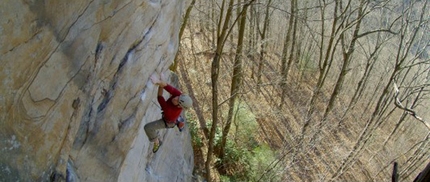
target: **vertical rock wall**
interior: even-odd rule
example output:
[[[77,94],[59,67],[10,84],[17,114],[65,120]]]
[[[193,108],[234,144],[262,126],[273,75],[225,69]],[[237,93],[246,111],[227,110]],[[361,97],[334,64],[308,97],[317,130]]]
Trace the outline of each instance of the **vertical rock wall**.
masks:
[[[151,151],[152,146],[143,131],[143,125],[160,117],[160,111],[155,97],[157,88],[149,82],[149,76],[155,72],[165,72],[173,59],[178,47],[178,34],[180,26],[183,1],[139,0],[24,0],[20,1],[6,0],[0,3],[0,138],[0,181],[37,181],[60,180],[83,181],[190,181],[193,164],[193,157],[189,133],[172,129],[162,133],[165,141],[163,146],[155,156]]]

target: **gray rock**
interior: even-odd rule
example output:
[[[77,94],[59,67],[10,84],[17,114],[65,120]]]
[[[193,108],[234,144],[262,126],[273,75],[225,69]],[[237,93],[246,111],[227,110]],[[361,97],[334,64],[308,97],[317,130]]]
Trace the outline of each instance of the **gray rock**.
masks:
[[[165,72],[172,62],[178,47],[178,34],[180,26],[183,1],[160,1],[146,0],[116,1],[103,0],[85,1],[80,0],[72,1],[60,0],[58,1],[6,1],[1,3],[0,12],[0,100],[0,178],[18,181],[50,181],[54,175],[60,180],[75,181],[190,181],[192,177],[193,157],[190,135],[187,131],[180,133],[176,128],[162,132],[164,144],[155,155],[151,153],[152,146],[143,131],[144,124],[160,117],[160,111],[156,103],[156,87],[149,83],[149,76],[155,72]]]

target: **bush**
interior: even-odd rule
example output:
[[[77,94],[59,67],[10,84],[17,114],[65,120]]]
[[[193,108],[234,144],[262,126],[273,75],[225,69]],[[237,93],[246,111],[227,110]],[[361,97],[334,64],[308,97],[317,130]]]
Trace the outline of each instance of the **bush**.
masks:
[[[199,135],[199,128],[197,122],[190,114],[186,113],[186,117],[188,128],[190,132],[192,138],[192,142],[194,146],[198,147],[202,147],[203,146],[202,139]]]
[[[239,148],[246,148],[250,149],[254,148],[257,143],[255,140],[256,133],[258,132],[258,124],[255,116],[246,105],[239,102],[239,103],[235,105],[234,113],[231,130],[229,134],[229,138],[231,138]]]
[[[224,169],[226,169],[226,176],[222,176],[221,181],[258,181],[272,162],[276,160],[275,153],[271,150],[269,146],[259,144],[255,138],[258,131],[258,125],[255,116],[245,104],[240,104],[240,103],[235,106],[235,110],[231,130],[229,134],[229,140],[227,140],[225,151],[225,157],[223,161],[218,160],[217,165],[223,165]],[[277,169],[273,169],[273,173],[265,174],[261,181],[274,181],[281,180],[276,175]],[[217,128],[218,141],[217,139],[216,142],[220,142],[221,134]]]
[[[265,181],[281,181],[281,176],[277,174],[280,170],[280,166],[273,166],[273,162],[277,160],[275,156],[275,153],[271,150],[269,146],[265,145],[261,145],[263,146],[256,147],[253,151],[253,153],[252,158],[248,159],[249,163],[248,178],[251,181],[258,181],[256,180]],[[272,167],[274,168],[272,169],[265,174],[264,173]],[[262,177],[263,173],[265,175]]]
[[[234,115],[225,150],[225,157],[222,162],[218,157],[215,161],[217,165],[222,165],[223,172],[219,179],[224,182],[237,181],[258,181],[261,177],[261,181],[279,181],[280,179],[275,173],[279,171],[276,168],[265,174],[265,170],[269,169],[272,162],[276,160],[275,154],[268,145],[258,143],[255,137],[258,132],[258,124],[255,116],[245,104],[239,103],[235,105]],[[186,116],[189,129],[192,137],[193,145],[196,147],[202,147],[203,145],[199,130],[198,123],[188,112]],[[220,145],[222,134],[222,128],[218,127],[217,126],[215,136],[215,144]],[[210,119],[207,123],[209,128],[213,125]]]

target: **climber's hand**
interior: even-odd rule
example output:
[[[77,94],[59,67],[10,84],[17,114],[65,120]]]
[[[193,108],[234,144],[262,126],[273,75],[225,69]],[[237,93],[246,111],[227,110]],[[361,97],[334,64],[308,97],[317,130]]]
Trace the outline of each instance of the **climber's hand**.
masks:
[[[163,72],[161,73],[160,74],[160,81],[165,82],[167,82],[167,78],[164,74]]]
[[[150,78],[153,84],[157,84],[158,85],[161,81],[157,74],[152,74]]]

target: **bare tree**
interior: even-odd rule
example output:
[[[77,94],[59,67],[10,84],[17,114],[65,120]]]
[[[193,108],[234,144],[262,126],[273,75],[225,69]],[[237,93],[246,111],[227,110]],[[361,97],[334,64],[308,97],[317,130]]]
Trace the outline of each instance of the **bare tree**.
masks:
[[[299,139],[299,143],[303,141],[300,141],[304,138],[311,122],[315,109],[316,101],[320,94],[326,78],[328,72],[329,72],[333,59],[332,55],[334,51],[335,41],[338,36],[340,25],[338,24],[342,17],[337,14],[341,11],[340,4],[339,0],[334,0],[335,3],[333,13],[333,18],[331,26],[331,31],[328,37],[329,37],[327,46],[325,46],[325,38],[324,34],[326,29],[325,18],[326,9],[328,5],[326,1],[320,0],[319,4],[321,15],[321,35],[319,49],[319,59],[318,80],[316,85],[313,90],[311,98],[309,102],[307,112],[304,118],[305,122],[302,128],[302,133]]]
[[[279,106],[282,108],[285,101],[286,92],[288,88],[287,89],[287,84],[288,76],[291,66],[293,62],[295,52],[294,50],[296,46],[296,41],[297,21],[297,0],[291,0],[291,2],[290,9],[291,13],[289,21],[288,28],[284,44],[281,61],[282,64],[281,69],[281,73],[282,77],[281,82],[281,86],[282,92]],[[291,46],[290,43],[290,39],[291,41]],[[287,56],[288,58],[288,63],[287,60]],[[288,48],[290,49],[288,52]]]
[[[373,136],[376,129],[389,117],[386,116],[392,112],[386,112],[390,102],[393,98],[390,95],[390,87],[404,70],[405,67],[412,66],[407,64],[410,51],[412,47],[417,40],[417,34],[421,31],[422,25],[425,22],[423,17],[426,12],[427,0],[422,7],[419,17],[416,21],[411,22],[410,19],[414,19],[411,12],[413,8],[406,8],[402,14],[401,19],[395,19],[394,21],[401,20],[399,34],[399,42],[395,60],[394,63],[394,69],[391,69],[388,81],[385,85],[381,94],[379,97],[371,116],[366,122],[366,124],[361,133],[354,146],[347,157],[333,175],[331,179],[333,180],[340,176],[348,168],[349,168],[355,159],[366,145],[371,137]],[[411,4],[409,6],[411,7],[415,4]]]
[[[257,76],[257,90],[259,91],[260,84],[262,83],[261,78],[261,76],[263,69],[265,53],[267,45],[266,41],[267,31],[269,27],[270,23],[270,7],[272,3],[272,0],[268,0],[267,4],[265,8],[265,15],[263,23],[263,26],[261,30],[260,31],[259,26],[257,26],[258,30],[258,34],[260,35],[261,44],[260,45],[260,52],[258,65]]]
[[[225,44],[226,39],[228,38],[230,26],[230,20],[232,17],[234,0],[229,1],[227,9],[225,13],[225,17],[223,20],[223,14],[225,6],[225,0],[223,0],[221,10],[217,32],[217,39],[215,55],[212,62],[211,72],[212,90],[212,124],[209,139],[209,144],[206,165],[206,177],[208,181],[211,181],[211,177],[210,172],[212,160],[212,156],[214,148],[214,139],[217,126],[218,122],[218,84],[219,70],[221,57]]]
[[[211,178],[211,172],[210,172],[212,164],[212,159],[214,147],[214,140],[216,129],[218,122],[218,82],[220,62],[221,56],[223,49],[225,40],[227,36],[228,26],[230,19],[232,15],[233,4],[234,0],[229,0],[228,7],[226,11],[226,16],[224,20],[222,17],[220,17],[218,26],[217,41],[215,55],[212,61],[211,71],[212,91],[212,124],[209,137],[209,141],[207,158],[205,166],[206,170],[206,178],[208,182],[212,181]],[[223,13],[225,6],[225,0],[223,0],[221,10]],[[221,26],[223,21],[225,23]]]
[[[359,33],[361,25],[365,12],[367,1],[361,0],[357,9],[358,14],[355,19],[351,21],[347,19],[345,23],[346,24],[342,24],[342,32],[340,35],[340,40],[342,47],[342,64],[341,62],[342,67],[337,79],[335,86],[331,95],[327,106],[325,110],[321,121],[318,122],[317,128],[322,128],[326,121],[330,111],[333,110],[336,98],[337,98],[341,91],[345,81],[347,73],[351,70],[350,66],[352,59],[352,55],[355,50],[356,43],[359,37]],[[351,41],[347,42],[345,33],[348,28],[346,27],[352,27],[355,25],[352,35]],[[313,134],[313,136],[310,143],[313,143],[314,141],[321,131],[322,130],[317,130],[317,132]],[[346,13],[346,9],[350,9],[349,8],[351,1],[349,1],[346,7],[340,7],[345,9],[344,13]],[[342,6],[342,3],[339,4]]]
[[[427,122],[422,122],[424,127],[418,128],[421,133],[407,137],[407,145],[414,145],[409,149],[392,150],[397,144],[392,141],[404,140],[405,132],[412,132],[410,121],[415,122],[415,116],[426,117],[425,109],[428,105],[429,87],[428,33],[428,23],[427,2],[394,0],[383,1],[349,0],[289,1],[270,0],[262,1],[249,9],[247,30],[242,27],[243,21],[242,11],[249,0],[245,2],[219,0],[201,2],[208,6],[203,8],[204,13],[211,14],[211,21],[204,17],[196,17],[214,22],[213,37],[201,41],[196,39],[195,49],[203,48],[211,53],[204,57],[211,59],[212,98],[207,87],[199,90],[198,95],[208,94],[206,102],[213,102],[207,107],[202,107],[208,119],[211,111],[212,127],[208,133],[208,154],[205,167],[209,181],[215,155],[221,159],[216,167],[219,173],[224,174],[221,168],[230,165],[223,162],[229,137],[233,135],[229,125],[234,124],[234,106],[237,102],[239,95],[258,117],[260,142],[268,143],[280,156],[262,172],[261,180],[269,179],[279,168],[283,169],[284,181],[306,180],[336,181],[354,179],[366,181],[384,179],[388,178],[387,171],[392,165],[392,155],[399,164],[399,180],[407,180],[422,165],[429,153],[427,149],[429,145],[425,131]],[[195,61],[188,64],[198,71],[207,71],[210,66]],[[215,130],[219,130],[219,124],[223,127],[220,143],[214,143]],[[257,95],[239,92],[238,88],[256,91],[255,82],[260,89]],[[220,108],[229,110],[227,117],[221,117]],[[269,39],[272,33],[276,35],[282,34],[283,39]],[[357,174],[353,169],[363,166],[363,174]],[[225,46],[231,54],[225,54],[224,45],[227,41],[232,47]],[[309,62],[312,68],[304,71],[306,66],[301,61]],[[277,3],[287,4],[285,9],[272,5]],[[232,74],[232,83],[222,81]],[[391,88],[395,82],[398,86],[398,94]],[[382,157],[379,152],[390,151],[389,155]],[[204,44],[210,40],[215,40],[212,46]],[[369,168],[381,170],[377,175]],[[287,83],[295,88],[285,89]],[[283,80],[277,80],[281,71]],[[240,55],[245,52],[249,59]],[[247,66],[252,67],[252,72],[247,70]],[[377,160],[378,166],[371,166]],[[299,71],[295,70],[296,61]],[[236,127],[236,132],[243,128]],[[229,169],[228,174],[236,169]],[[426,17],[420,19],[419,15]]]
[[[226,40],[231,32],[232,28],[236,23],[237,19],[232,23],[229,21],[232,19],[234,0],[230,0],[227,9],[225,13],[225,18],[220,17],[218,27],[217,29],[219,33],[217,33],[217,43],[216,48],[215,55],[212,61],[211,71],[212,91],[212,124],[210,133],[209,138],[209,144],[208,149],[207,160],[205,165],[206,171],[206,177],[208,181],[211,181],[210,170],[211,168],[212,158],[214,147],[214,140],[216,129],[218,122],[218,82],[220,63],[221,57],[225,44]],[[244,13],[248,6],[249,6],[256,0],[251,0],[243,4],[243,9],[241,13]],[[224,12],[225,4],[225,0],[223,0],[221,12]]]
[[[192,0],[192,1],[188,7],[185,14],[183,18],[183,20],[179,34],[179,44],[185,29],[187,25],[188,19],[189,21],[190,14],[195,4],[196,0]],[[179,50],[175,56],[173,63],[170,67],[170,70],[174,72],[178,71],[177,70],[178,59],[178,55],[180,51]]]
[[[236,55],[234,61],[233,74],[231,83],[231,87],[229,105],[229,109],[226,123],[222,133],[219,158],[224,159],[225,153],[225,148],[233,117],[235,105],[237,98],[238,93],[239,93],[242,80],[242,51],[244,43],[243,42],[245,35],[245,30],[247,10],[248,6],[244,6],[241,12],[240,17],[241,17],[240,21],[237,47],[236,51]]]

